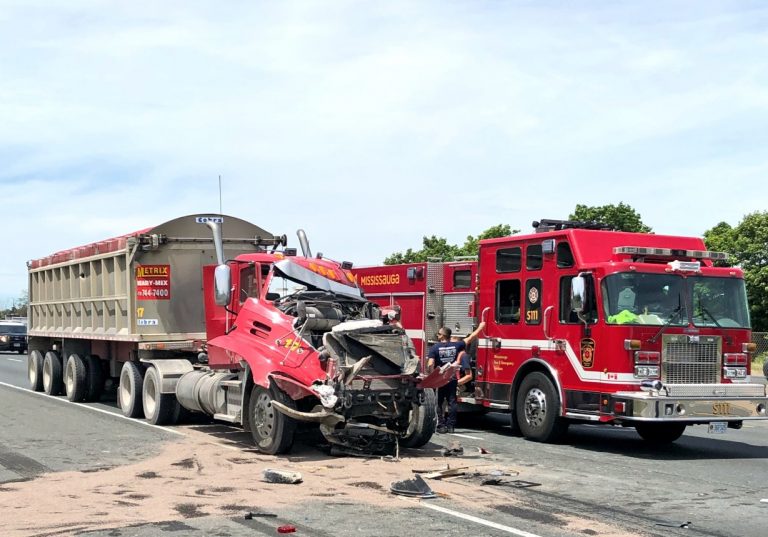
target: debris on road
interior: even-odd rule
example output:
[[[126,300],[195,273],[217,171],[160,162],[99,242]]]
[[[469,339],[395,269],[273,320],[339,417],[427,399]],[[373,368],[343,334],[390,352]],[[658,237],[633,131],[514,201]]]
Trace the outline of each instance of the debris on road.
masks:
[[[669,523],[661,522],[655,524],[658,526],[666,527],[681,528],[688,529],[692,522],[688,521],[687,522],[681,523]]]
[[[442,454],[447,457],[450,456],[462,456],[464,453],[464,449],[458,441],[453,441],[449,447],[444,448]]]
[[[265,469],[263,472],[263,481],[272,483],[289,484],[296,484],[302,482],[302,475],[298,472],[275,469]]]
[[[256,513],[252,512],[248,512],[244,515],[244,519],[249,520],[254,519],[252,518],[271,517],[269,518],[277,517],[277,514],[256,512]]]
[[[296,527],[292,525],[284,525],[277,528],[277,532],[281,534],[292,533],[296,532]]]
[[[390,489],[393,494],[401,495],[411,497],[416,497],[425,499],[437,497],[436,495],[429,486],[418,473],[414,478],[407,480],[393,482],[390,486]]]

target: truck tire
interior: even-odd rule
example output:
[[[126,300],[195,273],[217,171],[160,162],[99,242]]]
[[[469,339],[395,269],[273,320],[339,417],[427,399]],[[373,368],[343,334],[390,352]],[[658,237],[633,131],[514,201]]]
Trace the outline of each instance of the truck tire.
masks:
[[[73,402],[81,402],[85,400],[87,389],[87,375],[86,366],[82,358],[77,354],[71,354],[67,360],[64,373],[64,380],[65,392],[68,399]]]
[[[288,406],[295,407],[295,403],[278,389],[274,387],[268,389],[255,384],[250,397],[248,409],[252,436],[257,449],[264,453],[272,455],[286,453],[292,447],[296,425],[295,421],[273,407],[271,403],[275,400]]]
[[[637,433],[647,442],[654,445],[662,445],[672,443],[681,437],[686,427],[686,423],[666,423],[638,422],[635,426]]]
[[[60,395],[63,389],[63,371],[62,360],[59,354],[55,351],[47,351],[43,363],[43,388],[45,393],[49,395]]]
[[[143,418],[142,391],[143,377],[141,368],[134,362],[125,362],[121,370],[118,389],[118,402],[123,414],[127,417],[136,418]]]
[[[407,433],[400,441],[400,445],[407,448],[418,448],[423,446],[428,443],[436,430],[437,416],[437,399],[434,389],[423,389],[424,396],[422,405],[414,404],[412,407],[410,421]]]
[[[95,355],[87,355],[85,361],[87,376],[87,385],[85,401],[90,402],[96,402],[100,400],[104,390],[105,381],[105,377],[101,359]]]
[[[181,407],[174,393],[165,394],[161,393],[161,381],[159,373],[155,367],[149,367],[144,376],[142,395],[143,410],[146,418],[149,422],[155,425],[171,425],[176,423],[180,414]]]
[[[41,352],[37,350],[33,350],[28,355],[27,365],[28,373],[29,386],[31,390],[38,392],[43,391],[43,356]]]
[[[564,436],[567,431],[568,423],[559,417],[560,399],[552,382],[548,376],[540,372],[533,372],[526,376],[522,382],[517,397],[517,401],[515,410],[520,431],[526,439],[539,442],[555,442]]]

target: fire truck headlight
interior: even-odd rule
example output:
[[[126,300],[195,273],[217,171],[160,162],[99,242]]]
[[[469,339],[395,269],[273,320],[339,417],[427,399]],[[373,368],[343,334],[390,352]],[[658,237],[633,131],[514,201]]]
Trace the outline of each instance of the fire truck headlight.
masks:
[[[766,413],[766,408],[764,404],[758,404],[756,408],[756,413],[759,415],[765,415]]]

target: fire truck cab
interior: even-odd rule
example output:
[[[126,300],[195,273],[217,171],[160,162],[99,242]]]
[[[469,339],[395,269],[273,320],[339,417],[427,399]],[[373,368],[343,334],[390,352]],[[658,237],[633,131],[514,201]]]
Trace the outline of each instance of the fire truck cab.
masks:
[[[743,420],[766,418],[766,386],[750,382],[750,353],[755,350],[750,338],[750,322],[742,271],[738,268],[714,266],[727,255],[708,251],[700,238],[608,231],[592,224],[547,220],[533,223],[537,233],[480,241],[477,310],[488,325],[478,347],[474,404],[511,412],[513,426],[530,440],[553,441],[562,435],[571,421],[601,422],[634,426],[644,439],[661,444],[679,439],[688,424],[710,424],[710,430],[721,432],[728,427],[740,427]]]

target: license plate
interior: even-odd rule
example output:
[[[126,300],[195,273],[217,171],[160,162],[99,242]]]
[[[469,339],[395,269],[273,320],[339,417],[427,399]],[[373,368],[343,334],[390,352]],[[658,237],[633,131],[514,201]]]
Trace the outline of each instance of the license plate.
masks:
[[[710,422],[709,425],[708,432],[711,434],[723,434],[727,432],[727,422]]]
[[[21,346],[20,343],[14,343],[13,346],[15,347],[19,347]]]

